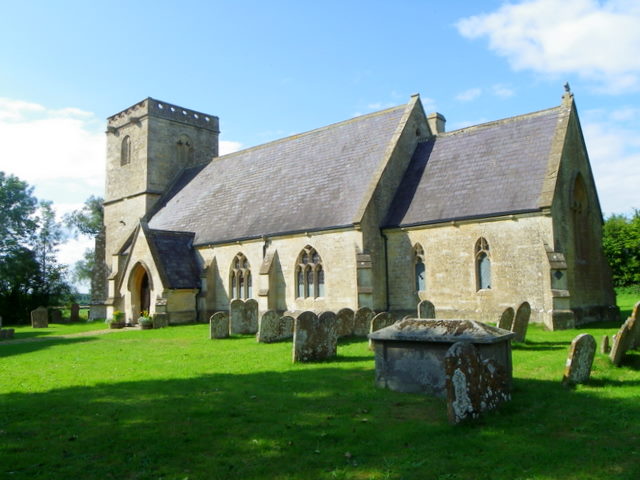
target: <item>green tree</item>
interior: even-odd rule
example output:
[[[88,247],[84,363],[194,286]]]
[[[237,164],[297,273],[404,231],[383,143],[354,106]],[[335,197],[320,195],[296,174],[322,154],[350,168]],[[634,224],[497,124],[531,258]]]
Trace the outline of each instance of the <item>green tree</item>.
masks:
[[[95,196],[90,196],[85,202],[82,208],[64,216],[64,221],[67,227],[73,231],[76,237],[80,235],[87,236],[93,238],[100,233],[103,227],[103,198]],[[73,280],[79,282],[91,280],[95,262],[95,253],[93,248],[89,248],[83,254],[83,258],[75,263],[73,269]]]
[[[640,285],[640,210],[636,209],[630,218],[623,215],[615,214],[605,220],[603,231],[603,247],[612,270],[614,286],[621,287],[636,285]]]
[[[0,315],[9,323],[27,322],[29,318],[29,311],[39,305],[58,304],[66,299],[71,290],[66,280],[65,267],[58,264],[55,256],[57,247],[63,239],[61,228],[57,222],[50,202],[40,202],[33,196],[33,188],[16,177],[0,171]]]

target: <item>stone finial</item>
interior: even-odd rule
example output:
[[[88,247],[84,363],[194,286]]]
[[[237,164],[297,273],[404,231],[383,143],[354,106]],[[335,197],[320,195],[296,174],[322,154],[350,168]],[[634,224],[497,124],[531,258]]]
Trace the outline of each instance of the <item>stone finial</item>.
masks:
[[[565,93],[570,94],[571,94],[571,89],[568,81],[564,85],[564,87]]]

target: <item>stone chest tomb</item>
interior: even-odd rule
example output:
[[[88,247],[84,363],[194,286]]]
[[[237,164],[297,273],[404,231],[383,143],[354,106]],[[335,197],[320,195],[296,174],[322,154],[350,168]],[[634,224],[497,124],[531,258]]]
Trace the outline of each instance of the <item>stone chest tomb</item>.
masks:
[[[388,388],[395,391],[413,393],[421,393],[446,398],[446,379],[444,363],[445,356],[452,345],[461,342],[473,344],[482,360],[492,360],[502,369],[510,380],[512,375],[511,346],[512,332],[478,322],[468,320],[405,319],[369,335],[375,352],[376,386],[383,388]]]

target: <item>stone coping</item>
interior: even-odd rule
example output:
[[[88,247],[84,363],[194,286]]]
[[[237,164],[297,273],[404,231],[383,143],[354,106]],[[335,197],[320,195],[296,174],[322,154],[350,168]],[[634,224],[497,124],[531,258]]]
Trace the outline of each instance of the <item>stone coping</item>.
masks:
[[[375,341],[399,341],[445,343],[466,342],[478,344],[491,344],[512,339],[516,335],[512,332],[479,322],[470,320],[458,319],[446,320],[410,318],[402,320],[390,326],[370,334],[369,338]]]

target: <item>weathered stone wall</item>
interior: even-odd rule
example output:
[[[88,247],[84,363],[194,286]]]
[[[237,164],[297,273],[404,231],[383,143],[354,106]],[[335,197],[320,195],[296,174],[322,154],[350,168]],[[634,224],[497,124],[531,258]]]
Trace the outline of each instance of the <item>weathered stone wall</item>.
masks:
[[[568,107],[573,109],[569,119],[566,136],[557,140],[564,147],[559,169],[552,208],[554,233],[554,250],[564,253],[567,265],[567,287],[569,294],[568,302],[575,315],[576,325],[602,319],[609,315],[617,318],[611,272],[602,248],[602,214],[577,115],[570,101]],[[579,191],[578,182],[584,186],[584,197]]]
[[[215,289],[215,295],[205,294],[206,299],[215,301],[215,305],[207,305],[207,309],[212,311],[229,309],[230,291],[229,284],[232,261],[239,252],[245,255],[251,267],[253,298],[258,299],[260,311],[272,309],[280,311],[290,310],[337,311],[345,307],[357,309],[356,266],[356,251],[362,246],[362,234],[354,230],[337,230],[325,232],[275,237],[267,240],[266,252],[277,252],[277,261],[272,263],[271,268],[276,270],[269,276],[259,274],[263,262],[264,240],[245,241],[231,244],[200,247],[198,252],[204,265],[212,266],[207,273],[206,285],[208,290]],[[321,255],[325,277],[325,296],[318,298],[297,298],[295,272],[296,262],[300,253],[307,244],[311,246]],[[276,294],[275,305],[269,305],[269,296],[275,288]],[[271,285],[267,284],[271,278]]]
[[[551,313],[549,266],[544,243],[552,244],[552,225],[551,218],[542,214],[505,217],[491,221],[433,225],[413,229],[388,231],[389,294],[390,310],[414,310],[420,300],[429,300],[434,303],[438,318],[460,318],[483,321],[497,322],[506,307],[514,307],[527,300],[532,306],[532,321],[541,322]],[[474,246],[481,236],[489,243],[491,264],[491,289],[477,290]],[[413,247],[417,242],[423,247],[425,256],[425,276],[426,290],[418,294],[415,289]]]

